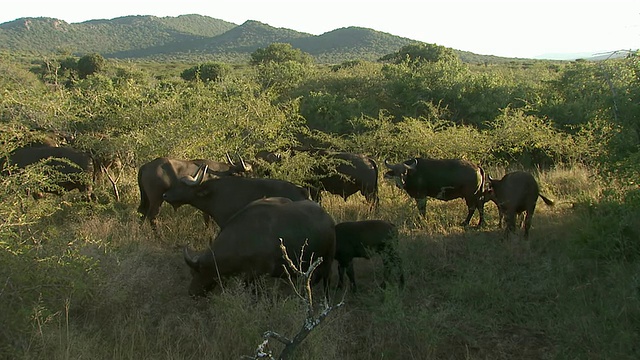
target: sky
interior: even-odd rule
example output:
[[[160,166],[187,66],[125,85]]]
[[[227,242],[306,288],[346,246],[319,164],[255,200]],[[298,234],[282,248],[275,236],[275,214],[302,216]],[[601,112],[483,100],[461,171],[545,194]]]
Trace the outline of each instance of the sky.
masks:
[[[197,14],[227,21],[240,25],[248,20],[255,20],[269,25],[317,35],[340,28],[352,26],[364,27],[424,42],[485,55],[530,58],[554,58],[549,54],[568,53],[595,54],[618,50],[638,49],[640,45],[640,0],[396,0],[210,0],[118,0],[96,1],[42,0],[13,0],[5,3],[0,14],[0,24],[24,17],[51,17],[74,23],[95,19],[108,19],[132,15],[176,16],[187,14]]]

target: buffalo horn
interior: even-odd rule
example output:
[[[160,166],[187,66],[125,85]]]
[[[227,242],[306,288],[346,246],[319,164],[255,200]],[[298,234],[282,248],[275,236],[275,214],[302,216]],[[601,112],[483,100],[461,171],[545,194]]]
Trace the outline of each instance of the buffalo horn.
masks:
[[[235,164],[232,160],[228,152],[225,153],[226,157],[226,158],[228,162],[231,166],[235,166]]]
[[[242,166],[243,171],[249,171],[250,169],[245,163],[242,157],[236,151],[236,155],[239,159]]]
[[[388,168],[393,170],[394,169],[394,165],[391,165],[388,161],[388,159],[385,159],[384,162],[385,166]]]
[[[183,251],[185,261],[189,267],[195,270],[198,270],[198,261],[197,257],[192,257],[190,254],[188,246],[184,246]]]
[[[406,169],[415,170],[417,166],[417,160],[415,157],[410,164],[405,164]]]
[[[188,175],[181,178],[181,181],[187,185],[191,186],[195,186],[199,185],[202,181],[204,177],[204,174],[207,173],[208,169],[208,165],[204,164],[202,164],[197,170],[194,176],[188,176]]]

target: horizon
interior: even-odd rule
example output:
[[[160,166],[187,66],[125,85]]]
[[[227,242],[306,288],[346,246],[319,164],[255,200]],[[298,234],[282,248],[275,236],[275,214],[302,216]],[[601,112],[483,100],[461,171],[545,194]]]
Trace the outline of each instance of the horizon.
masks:
[[[394,2],[351,0],[299,1],[279,0],[266,3],[255,0],[216,1],[215,4],[189,0],[180,3],[118,0],[85,8],[75,1],[24,0],[0,14],[0,24],[23,18],[49,17],[72,23],[78,23],[94,20],[108,20],[129,16],[174,17],[193,14],[210,17],[240,25],[250,20],[258,21],[277,28],[284,28],[316,35],[347,27],[363,27],[401,37],[478,54],[512,58],[557,59],[576,54],[593,56],[623,50],[637,50],[640,37],[640,3],[623,0],[595,1],[559,0],[514,0],[469,1],[465,0],[432,0],[420,1],[398,0]],[[438,10],[438,16],[431,16],[430,9]],[[406,7],[417,11],[402,12]],[[539,24],[531,25],[531,21],[538,20]],[[307,3],[305,9],[301,9],[301,3]]]

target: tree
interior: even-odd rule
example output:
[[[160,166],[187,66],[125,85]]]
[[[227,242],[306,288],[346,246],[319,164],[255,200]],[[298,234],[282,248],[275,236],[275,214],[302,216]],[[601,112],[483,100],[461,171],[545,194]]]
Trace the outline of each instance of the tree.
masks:
[[[200,64],[185,70],[180,75],[184,80],[189,81],[200,80],[205,82],[212,81],[217,81],[221,80],[230,72],[230,68],[228,64],[221,63],[207,62],[209,63]]]
[[[88,54],[80,58],[77,63],[77,69],[79,77],[83,79],[90,75],[94,74],[103,70],[106,62],[103,56],[97,53]]]
[[[394,53],[388,54],[378,60],[384,62],[389,62],[397,64],[407,61],[414,63],[448,61],[459,61],[459,59],[452,49],[434,44],[412,44],[404,46]]]
[[[311,64],[313,60],[310,54],[303,52],[299,49],[293,48],[291,44],[285,43],[273,43],[267,47],[258,49],[251,54],[251,59],[250,63],[253,65],[265,64],[271,62],[281,63],[289,61],[305,64]]]

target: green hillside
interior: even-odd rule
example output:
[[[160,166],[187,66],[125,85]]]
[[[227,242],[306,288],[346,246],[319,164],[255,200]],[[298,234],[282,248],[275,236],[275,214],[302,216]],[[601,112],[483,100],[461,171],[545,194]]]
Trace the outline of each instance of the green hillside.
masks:
[[[49,18],[22,18],[11,22],[0,24],[0,47],[13,51],[36,53],[49,53],[63,50],[81,54],[95,52],[106,54],[137,49],[143,49],[181,43],[214,36],[222,34],[237,25],[228,22],[198,15],[185,15],[180,17],[170,18],[160,18],[153,16],[134,16],[122,17],[109,20],[92,20],[80,23],[69,24],[61,20]]]
[[[277,28],[251,19],[240,25],[205,16],[192,14],[175,17],[129,16],[111,19],[102,19],[70,24],[62,20],[50,18],[23,18],[0,24],[0,49],[15,53],[46,54],[56,52],[66,52],[80,55],[96,52],[110,58],[127,58],[131,59],[244,62],[252,52],[276,42],[288,43],[310,54],[320,63],[337,63],[353,59],[375,60],[384,55],[396,51],[401,47],[417,41],[366,28],[356,27],[341,28],[317,36],[284,28]],[[483,56],[465,52],[458,52],[463,61],[474,62],[496,62],[510,60],[491,56]]]

